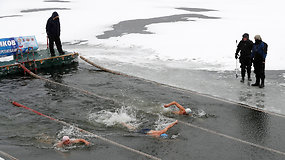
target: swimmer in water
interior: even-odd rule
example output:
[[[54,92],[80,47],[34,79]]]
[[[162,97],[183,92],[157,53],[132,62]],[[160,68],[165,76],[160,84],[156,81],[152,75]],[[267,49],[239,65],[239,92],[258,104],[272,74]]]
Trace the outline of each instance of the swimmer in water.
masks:
[[[176,105],[179,109],[179,111],[173,111],[174,114],[185,115],[192,115],[192,110],[190,108],[186,108],[186,109],[175,101],[172,102],[168,104],[165,104],[164,107],[166,108],[171,106],[172,105]]]
[[[83,139],[71,139],[67,136],[63,136],[62,141],[61,141],[56,144],[56,148],[57,147],[61,148],[65,146],[69,146],[73,144],[79,143],[83,143],[87,146],[91,144],[87,141]]]
[[[176,120],[176,121],[169,125],[165,128],[161,130],[155,131],[157,130],[146,129],[142,129],[136,132],[148,135],[155,137],[161,137],[166,138],[169,136],[166,133],[168,129],[169,129],[174,126],[174,125],[178,123],[178,120]],[[126,127],[131,130],[135,130],[136,128],[129,125],[123,122],[120,123]]]

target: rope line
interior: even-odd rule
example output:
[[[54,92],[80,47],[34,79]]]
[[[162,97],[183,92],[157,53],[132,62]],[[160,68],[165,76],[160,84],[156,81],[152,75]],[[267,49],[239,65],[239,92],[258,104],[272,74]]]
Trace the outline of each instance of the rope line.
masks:
[[[55,121],[64,125],[73,127],[82,132],[89,133],[87,134],[92,135],[97,138],[103,141],[105,141],[114,145],[125,149],[136,153],[144,156],[154,160],[161,160],[161,159],[151,155],[134,149],[124,145],[118,143],[105,138],[95,134],[95,133],[90,132],[75,126],[68,123],[67,122],[56,119],[41,113],[37,111],[25,106],[14,101],[10,102],[15,106],[20,107],[33,112],[39,115]]]
[[[280,154],[284,156],[285,156],[285,153],[281,151],[276,150],[271,148],[260,145],[250,142],[237,138],[221,133],[205,128],[192,124],[181,121],[179,121],[179,122],[191,127],[199,129],[204,131],[210,133],[220,136],[236,141],[242,143],[246,144],[259,148],[272,152]]]
[[[231,100],[224,99],[219,97],[217,97],[210,95],[201,93],[194,91],[181,88],[173,86],[168,85],[166,84],[160,83],[150,80],[145,79],[140,77],[137,77],[133,76],[118,72],[110,70],[96,64],[95,64],[87,59],[81,56],[80,57],[81,59],[90,64],[93,65],[93,66],[105,71],[108,72],[118,75],[120,75],[128,77],[132,77],[136,78],[159,85],[164,86],[169,88],[178,90],[191,93],[194,94],[209,98],[220,101],[236,105],[253,110],[265,113],[272,115],[274,115],[280,117],[285,118],[285,115],[283,114],[273,112],[260,109],[256,107],[251,106],[247,104],[245,104]]]
[[[87,91],[83,89],[78,88],[71,86],[66,85],[61,83],[55,82],[50,80],[37,75],[32,72],[24,66],[22,64],[18,64],[25,72],[29,73],[32,77],[46,81],[50,83],[51,83],[62,86],[64,87],[73,89],[81,92],[82,93],[89,95],[90,95],[100,98],[107,100],[113,101],[116,102],[118,102],[114,99],[113,99],[106,97],[101,96],[91,92]]]
[[[0,150],[0,154],[6,157],[7,157],[12,160],[18,160],[18,159],[12,156],[7,153],[4,152]],[[1,158],[1,157],[0,156],[0,158]]]
[[[114,71],[111,70],[103,67],[96,64],[81,56],[79,56],[81,59],[94,66],[97,68],[98,68],[107,72],[108,72],[118,75],[129,76],[126,74]]]

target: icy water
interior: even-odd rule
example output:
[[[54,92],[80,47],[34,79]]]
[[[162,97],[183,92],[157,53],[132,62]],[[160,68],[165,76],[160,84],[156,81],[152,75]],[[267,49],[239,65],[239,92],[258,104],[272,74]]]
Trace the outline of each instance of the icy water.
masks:
[[[156,58],[156,53],[136,47],[132,48],[113,48],[102,46],[89,46],[81,45],[76,47],[76,50],[72,45],[67,45],[66,48],[79,51],[83,56],[87,57],[95,63],[110,69],[145,79],[172,86],[188,90],[195,91],[199,93],[208,95],[235,102],[249,105],[267,111],[281,114],[285,114],[285,70],[266,70],[265,88],[261,89],[257,87],[251,87],[250,85],[255,82],[255,75],[252,68],[252,82],[246,80],[245,83],[240,83],[240,67],[238,73],[238,78],[236,78],[234,69],[229,71],[219,70],[220,66],[206,63],[202,64],[196,60],[182,60],[164,59]],[[234,59],[232,63],[236,63]]]
[[[141,90],[136,90],[135,86],[128,84],[137,82],[140,86],[139,80],[115,76],[109,73],[98,71],[92,67],[74,65],[70,67],[59,68],[51,68],[49,72],[43,73],[41,75],[54,81],[82,88],[90,91],[96,94],[113,99],[115,101],[102,99],[95,97],[83,95],[73,90],[44,82],[40,80],[31,78],[28,76],[13,76],[1,79],[1,140],[1,146],[5,148],[10,146],[24,148],[27,150],[35,150],[35,155],[30,151],[30,155],[26,155],[21,158],[26,159],[38,159],[39,150],[42,151],[46,149],[47,153],[57,151],[56,159],[64,157],[78,159],[78,157],[69,157],[69,150],[79,150],[79,152],[87,152],[91,150],[97,150],[97,155],[104,151],[104,157],[106,149],[110,148],[114,153],[108,155],[114,158],[118,153],[114,152],[114,148],[108,144],[101,144],[92,140],[93,135],[86,135],[71,127],[67,127],[23,109],[14,107],[9,103],[9,99],[16,101],[43,113],[75,125],[81,128],[115,140],[120,137],[126,138],[131,137],[142,140],[145,136],[130,132],[119,123],[123,122],[141,128],[161,129],[176,120],[162,115],[163,112],[162,103],[154,99],[149,100],[149,95],[141,96]],[[71,147],[64,150],[58,150],[53,145],[64,135],[68,135],[73,138],[84,138],[91,141],[94,144],[87,148],[79,147]],[[197,116],[204,116],[205,114],[197,110]],[[124,159],[129,156],[134,156],[128,153],[120,158]],[[175,138],[178,133],[174,130],[171,135]],[[155,139],[155,143],[161,141]],[[148,139],[152,141],[152,137]]]
[[[52,117],[56,118],[98,135],[154,156],[164,159],[202,159],[253,159],[282,159],[284,156],[256,147],[235,141],[207,132],[184,125],[183,122],[190,123],[247,141],[278,150],[284,152],[285,139],[283,138],[285,125],[284,118],[226,103],[194,94],[190,92],[173,88],[131,77],[120,76],[101,71],[80,61],[79,66],[75,65],[58,69],[54,68],[39,74],[44,77],[57,82],[84,89],[111,100],[85,95],[77,91],[45,82],[38,79],[34,79],[29,76],[14,76],[6,78],[0,80],[1,99],[0,104],[0,149],[20,159],[92,159],[96,158],[101,159],[149,159],[143,156],[129,151],[100,140],[91,135],[85,134],[72,127],[65,126],[21,108],[15,107],[7,101],[11,99]],[[169,139],[150,137],[130,131],[121,125],[121,121],[139,128],[161,129],[177,119],[181,122],[168,131]],[[64,134],[74,138],[84,138],[92,143],[90,147],[78,146],[70,147],[63,150],[53,146]],[[186,107],[191,107],[195,114],[191,117],[174,115],[164,109],[163,105],[174,100]]]
[[[253,35],[258,31],[272,47],[269,57],[269,65],[275,68],[282,68],[282,48],[280,44],[280,34],[272,34],[273,29],[278,33],[279,29],[272,25],[255,28],[255,24],[263,24],[264,18],[259,20],[260,14],[256,14],[262,7],[273,8],[275,15],[268,18],[273,22],[279,21],[281,15],[276,8],[283,6],[276,3],[261,3],[260,8],[253,7],[249,4],[245,5],[239,1],[229,6],[222,1],[213,3],[172,1],[165,3],[145,1],[147,5],[139,5],[130,1],[118,2],[106,1],[94,4],[94,1],[85,1],[73,3],[69,1],[47,0],[42,2],[18,3],[14,5],[6,4],[0,19],[5,23],[3,37],[34,33],[41,44],[46,42],[43,26],[53,10],[59,10],[62,18],[62,39],[65,49],[78,52],[95,63],[120,72],[145,79],[119,76],[97,70],[81,61],[78,66],[62,68],[53,68],[39,75],[55,81],[84,89],[109,99],[85,95],[72,89],[59,86],[26,76],[14,76],[0,79],[0,149],[20,159],[147,159],[147,158],[80,132],[72,127],[67,127],[23,109],[12,106],[8,100],[14,100],[43,113],[137,150],[164,159],[211,159],[215,160],[226,159],[284,159],[285,145],[284,132],[285,70],[266,71],[266,85],[264,89],[250,87],[251,82],[240,83],[233,70],[225,71],[235,64],[232,53],[235,49],[234,40],[246,31]],[[158,139],[135,133],[123,127],[122,122],[140,128],[161,129],[177,119],[181,122],[169,129],[169,139]],[[61,150],[53,146],[64,134],[74,138],[84,138],[92,143],[90,147],[78,146],[71,147]],[[193,109],[194,117],[176,116],[163,109],[162,105],[174,100]],[[251,143],[269,147],[265,149],[216,135],[211,132],[188,126],[184,123],[194,124]],[[215,99],[209,97],[250,105],[267,112],[260,112]],[[245,28],[240,27],[241,20],[253,23]],[[244,13],[251,13],[252,16],[239,14],[242,6]],[[92,16],[92,20],[82,18],[82,14]],[[218,44],[226,47],[222,54]],[[20,31],[14,22],[23,27]],[[34,25],[26,25],[26,22],[35,22]],[[74,19],[78,19],[78,25],[74,25]],[[218,37],[227,41],[216,41]],[[280,113],[278,117],[270,112]],[[8,158],[0,155],[0,160]],[[262,17],[269,16],[265,11]],[[111,11],[117,14],[106,14]],[[271,152],[275,149],[280,153]],[[110,10],[115,5],[116,10]],[[227,63],[232,59],[233,63]],[[206,95],[202,96],[194,92]],[[169,87],[168,85],[180,88]]]

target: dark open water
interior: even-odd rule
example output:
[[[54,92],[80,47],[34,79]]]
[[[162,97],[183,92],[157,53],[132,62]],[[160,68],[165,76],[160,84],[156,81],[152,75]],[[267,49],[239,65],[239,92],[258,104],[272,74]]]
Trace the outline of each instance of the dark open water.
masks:
[[[115,75],[98,70],[81,62],[80,64],[58,69],[54,68],[38,74],[44,77],[65,84],[77,87],[114,100],[114,101],[86,95],[74,90],[52,84],[26,76],[14,76],[0,80],[0,149],[20,159],[32,160],[37,159],[148,159],[143,156],[118,147],[82,133],[71,127],[64,126],[53,121],[23,109],[15,107],[6,100],[11,99],[52,117],[59,119],[106,138],[154,156],[164,159],[210,159],[214,160],[227,159],[285,159],[284,155],[279,154],[246,144],[235,141],[179,123],[168,131],[169,139],[154,138],[131,132],[118,123],[125,122],[143,128],[159,129],[176,120],[196,125],[247,141],[284,152],[285,144],[285,129],[285,119],[261,112],[255,111],[209,98],[202,97],[186,91],[180,90],[135,78]],[[173,115],[164,111],[161,105],[176,100],[184,106],[190,106],[196,114],[203,113],[194,117]],[[88,147],[78,146],[64,150],[58,150],[52,146],[64,135],[68,135],[73,138],[85,138],[93,144]],[[2,158],[7,158],[1,155]]]

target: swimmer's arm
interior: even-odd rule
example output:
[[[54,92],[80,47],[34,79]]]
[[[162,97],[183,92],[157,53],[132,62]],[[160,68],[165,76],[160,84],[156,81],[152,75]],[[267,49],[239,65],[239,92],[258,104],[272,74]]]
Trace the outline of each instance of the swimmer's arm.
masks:
[[[164,129],[162,129],[166,131],[164,133],[169,129],[178,123],[178,120],[177,120],[171,124]]]
[[[178,123],[178,120],[176,120],[176,121],[169,125],[165,128],[163,129],[158,131],[152,130],[147,133],[147,135],[151,135],[152,136],[158,137],[162,134],[167,132],[167,130],[174,126],[174,125]]]
[[[165,104],[164,106],[165,108],[170,107],[170,106],[176,104],[174,103],[178,103],[174,101],[168,104]]]
[[[146,134],[154,137],[159,137],[161,134],[166,133],[162,130],[157,131],[155,130],[151,130]]]
[[[180,112],[179,110],[180,113],[185,113],[186,112],[184,107],[176,102],[175,101],[175,105],[179,108]]]
[[[169,107],[172,105],[174,105],[178,107],[179,109],[179,111],[175,111],[172,113],[178,114],[182,114],[186,113],[185,108],[179,104],[175,101],[172,102],[163,106],[166,108]]]
[[[72,140],[71,143],[81,143],[81,142],[88,146],[89,144],[90,146],[90,142],[87,141],[83,139],[74,139],[76,140]]]

